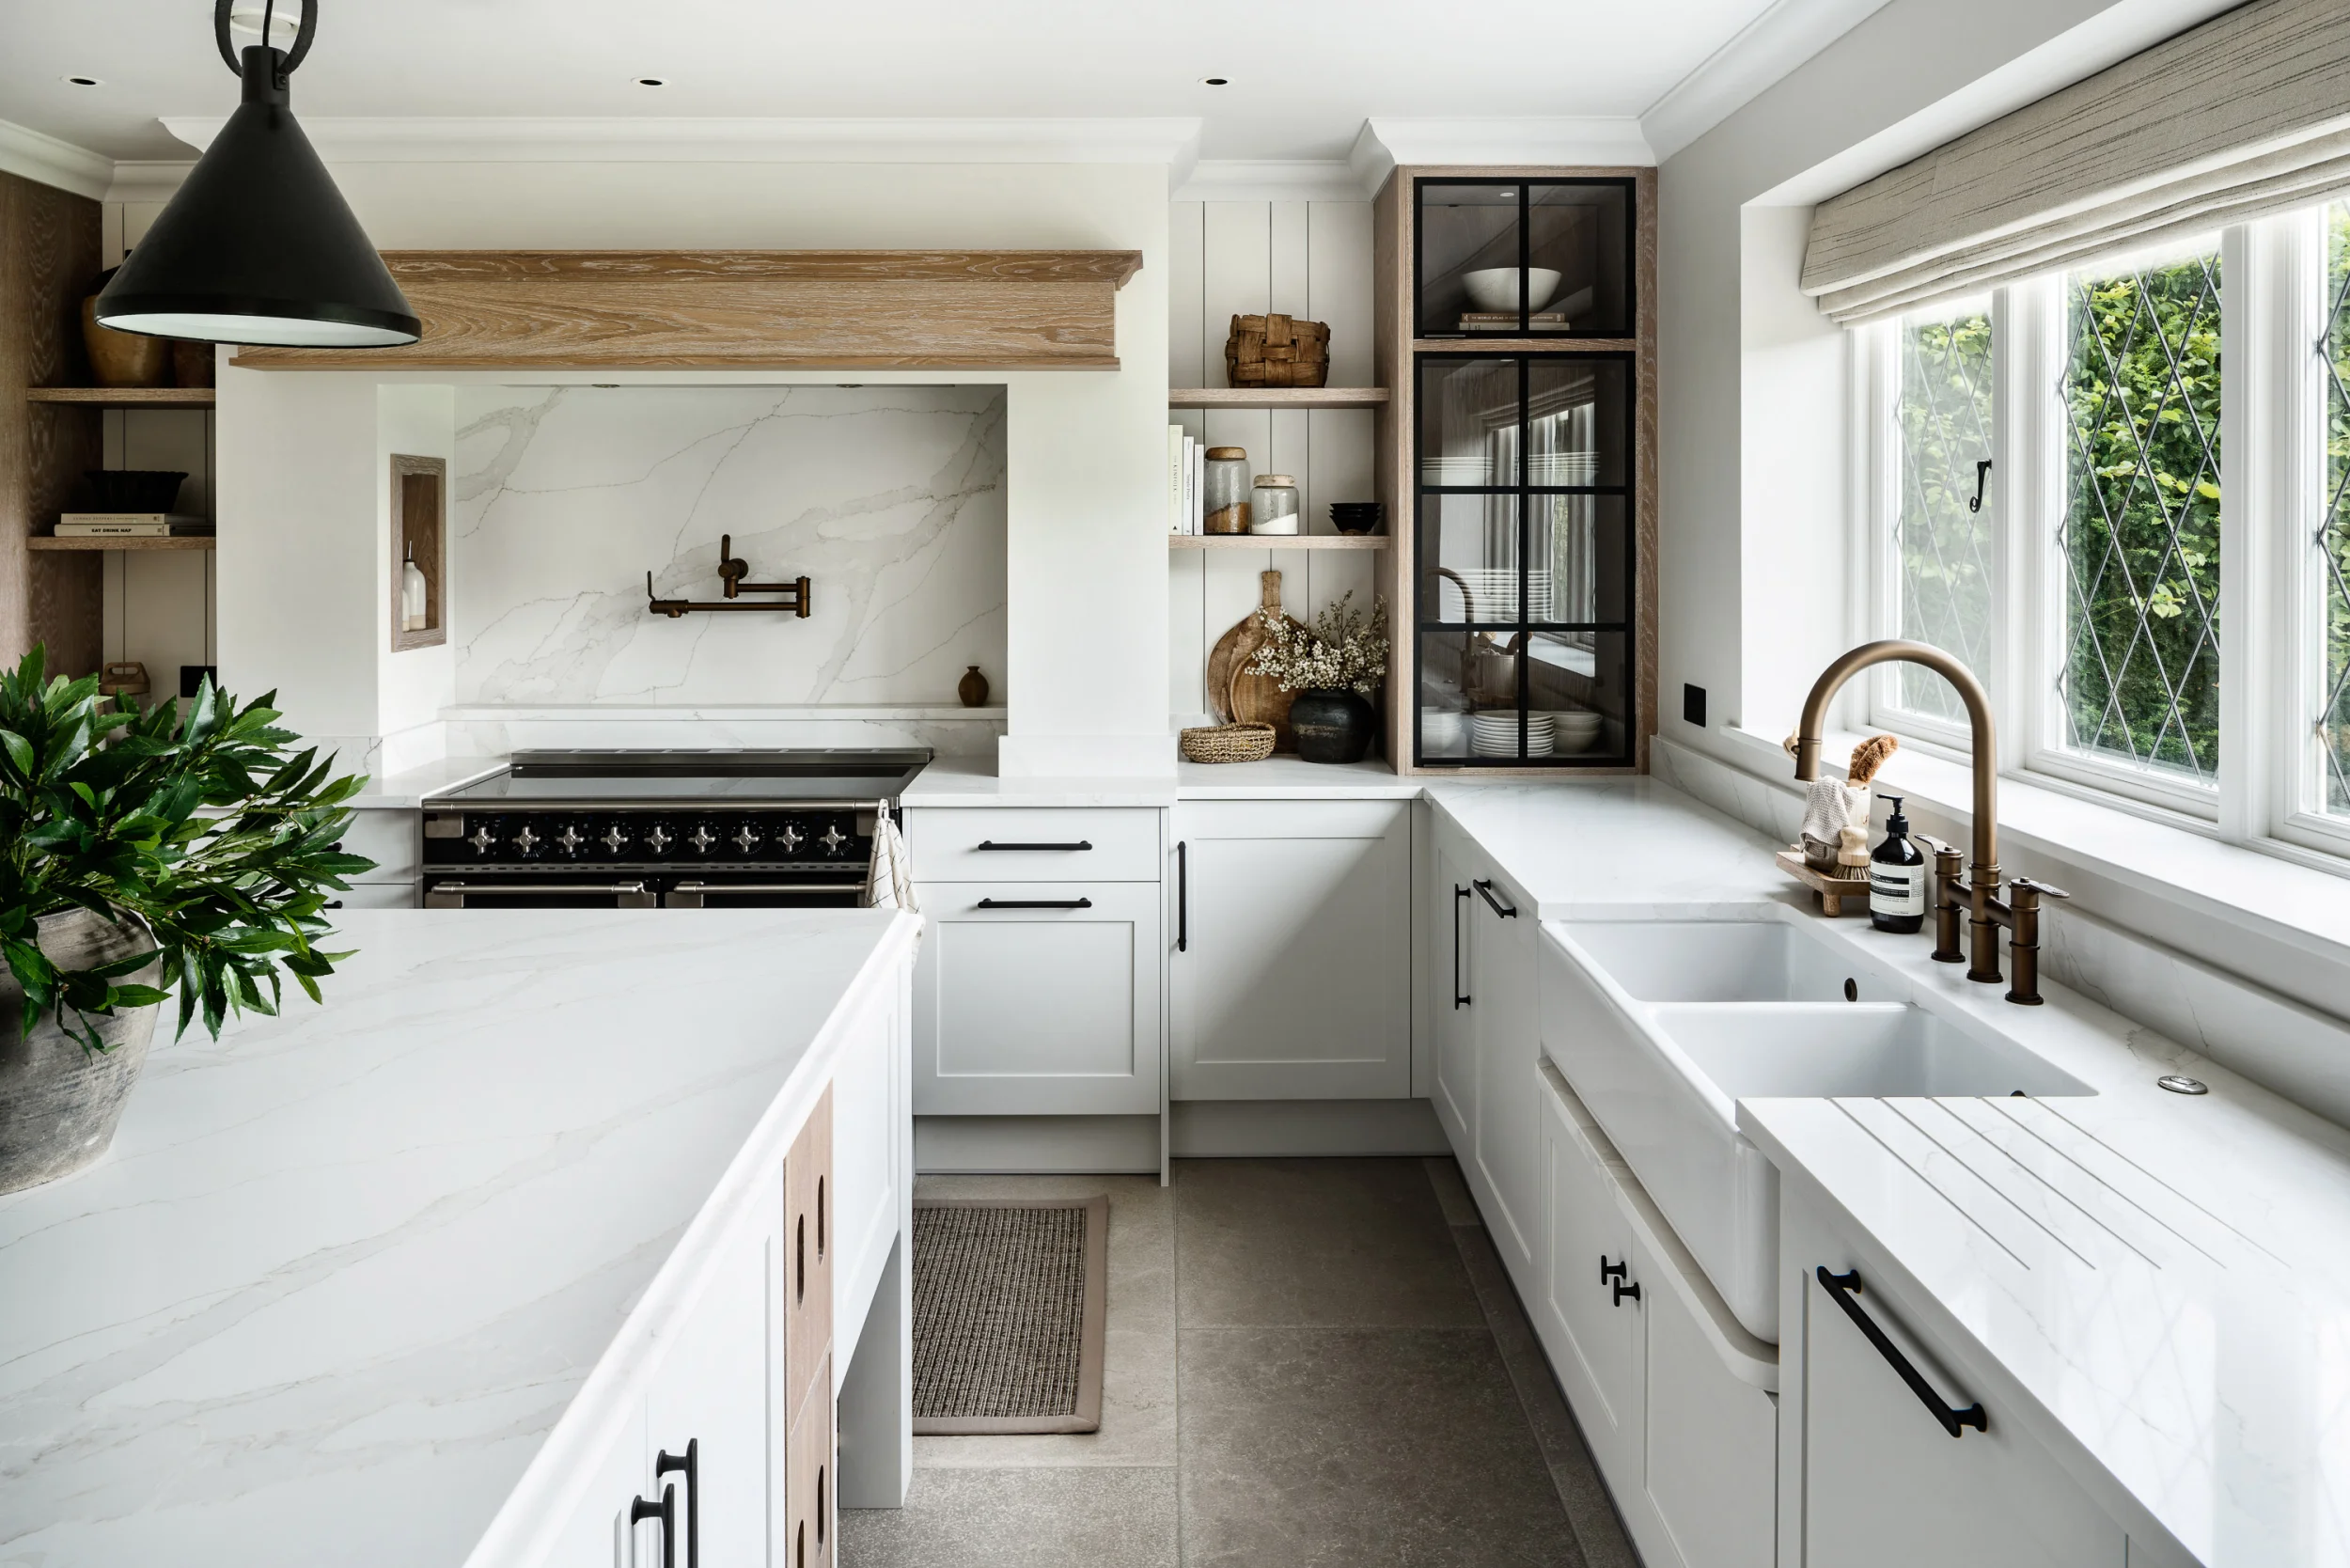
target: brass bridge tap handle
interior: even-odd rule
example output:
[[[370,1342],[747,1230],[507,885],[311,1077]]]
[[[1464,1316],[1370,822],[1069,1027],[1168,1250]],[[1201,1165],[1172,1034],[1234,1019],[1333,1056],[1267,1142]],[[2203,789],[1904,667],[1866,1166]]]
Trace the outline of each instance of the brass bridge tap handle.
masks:
[[[2012,931],[2009,944],[2013,979],[2005,999],[2020,1005],[2040,1005],[2043,1000],[2038,989],[2038,969],[2040,902],[2043,898],[2067,899],[2070,895],[2060,888],[2018,876],[2011,881],[2011,902],[2007,917]]]
[[[1953,846],[1925,835],[1913,833],[1912,839],[1933,854],[1935,881],[1934,904],[1935,947],[1931,956],[1935,962],[1955,963],[1965,961],[1960,936],[1971,894],[1964,876],[1960,852]]]
[[[2021,876],[2012,879],[2009,885],[2017,904],[2024,907],[2030,900],[2044,899],[2070,900],[2069,892],[2044,882]]]

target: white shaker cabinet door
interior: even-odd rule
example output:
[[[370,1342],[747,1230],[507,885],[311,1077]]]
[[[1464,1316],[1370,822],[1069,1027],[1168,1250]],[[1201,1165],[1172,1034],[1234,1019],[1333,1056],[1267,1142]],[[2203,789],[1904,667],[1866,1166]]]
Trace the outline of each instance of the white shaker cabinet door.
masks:
[[[1429,979],[1434,1027],[1433,1100],[1440,1121],[1464,1168],[1473,1159],[1476,1101],[1476,925],[1472,918],[1473,880],[1479,873],[1450,849],[1440,848],[1436,857],[1436,878],[1428,913],[1436,938],[1428,948],[1434,970]]]
[[[1160,1109],[1160,886],[1156,882],[1051,883],[923,883],[916,890],[929,928],[916,963],[914,1110],[922,1115],[1066,1114],[1154,1114]]]
[[[643,1405],[633,1402],[626,1418],[613,1423],[589,1466],[589,1472],[572,1507],[543,1556],[537,1559],[533,1568],[635,1568],[638,1563],[659,1561],[658,1524],[631,1525],[632,1504],[643,1496],[657,1499],[658,1492],[646,1494],[647,1468]],[[643,1550],[634,1545],[640,1532]]]
[[[1312,802],[1186,803],[1175,808],[1176,910],[1183,948],[1170,953],[1171,1093],[1185,1101],[1408,1098],[1411,1075],[1411,805],[1403,801]]]
[[[1549,1228],[1543,1280],[1533,1294],[1537,1329],[1606,1482],[1621,1494],[1636,1483],[1642,1436],[1644,1337],[1640,1301],[1647,1288],[1634,1274],[1632,1226],[1616,1201],[1610,1174],[1579,1130],[1565,1099],[1548,1086],[1548,1073],[1539,1098],[1547,1194],[1545,1218]]]
[[[770,1491],[779,1491],[784,1455],[770,1449],[771,1356],[781,1354],[780,1327],[771,1328],[771,1269],[778,1268],[783,1172],[776,1169],[753,1210],[722,1239],[719,1252],[661,1355],[647,1395],[643,1456],[645,1497],[658,1499],[663,1485],[675,1485],[676,1562],[758,1563],[766,1560]],[[656,1527],[648,1524],[645,1547],[657,1550]],[[773,1412],[773,1431],[782,1431],[783,1412]]]
[[[1810,1248],[1802,1284],[1803,1568],[1878,1568],[1896,1561],[1909,1568],[2122,1568],[2128,1551],[2124,1533],[2056,1464],[2046,1450],[1998,1407],[1983,1404],[1986,1431],[1963,1425],[1955,1437],[1904,1380],[1892,1357],[1902,1356],[1923,1376],[1946,1409],[1975,1406],[1978,1397],[1945,1372],[1931,1347],[1909,1332],[1903,1309],[1860,1270]],[[1858,1273],[1862,1289],[1852,1301],[1892,1344],[1890,1354],[1876,1346],[1812,1272],[1824,1262],[1834,1274]]]
[[[1522,1292],[1537,1282],[1537,1261],[1544,1252],[1542,1235],[1543,1191],[1541,1117],[1542,1085],[1535,915],[1530,899],[1491,871],[1473,883],[1465,918],[1473,924],[1477,988],[1473,1005],[1478,1056],[1475,1162],[1484,1196],[1496,1211],[1488,1215],[1489,1229]]]
[[[1646,1335],[1642,1442],[1644,1490],[1666,1539],[1640,1544],[1647,1568],[1669,1568],[1673,1559],[1687,1568],[1772,1568],[1775,1554],[1776,1405],[1764,1389],[1731,1375],[1667,1272],[1672,1265],[1636,1236],[1630,1274],[1643,1282],[1640,1311]]]

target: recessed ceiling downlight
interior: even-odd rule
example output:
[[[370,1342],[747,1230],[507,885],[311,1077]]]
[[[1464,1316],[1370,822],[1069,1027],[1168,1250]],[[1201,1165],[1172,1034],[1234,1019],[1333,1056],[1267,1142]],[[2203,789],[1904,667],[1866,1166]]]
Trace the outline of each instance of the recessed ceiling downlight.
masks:
[[[636,85],[649,87],[658,87],[666,86],[666,80],[661,78],[648,76],[636,79]]]
[[[1222,76],[1208,76],[1200,79],[1202,85],[1218,87],[1230,85],[1230,79]]]
[[[66,83],[79,86],[91,87],[102,85],[102,79],[82,75],[70,75],[61,79]]]

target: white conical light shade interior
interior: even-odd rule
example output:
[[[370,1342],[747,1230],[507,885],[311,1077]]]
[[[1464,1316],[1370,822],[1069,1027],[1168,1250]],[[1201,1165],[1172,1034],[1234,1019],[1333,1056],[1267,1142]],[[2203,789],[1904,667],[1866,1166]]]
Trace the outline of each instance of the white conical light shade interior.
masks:
[[[415,341],[413,335],[357,324],[291,318],[185,313],[153,313],[109,317],[104,324],[118,330],[158,337],[249,345],[300,347],[352,347],[400,346]]]

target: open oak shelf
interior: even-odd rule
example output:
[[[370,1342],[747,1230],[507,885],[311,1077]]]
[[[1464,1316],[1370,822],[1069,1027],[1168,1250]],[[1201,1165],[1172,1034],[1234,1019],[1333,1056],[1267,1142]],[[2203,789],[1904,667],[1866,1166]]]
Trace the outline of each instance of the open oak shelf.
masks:
[[[30,387],[24,393],[28,401],[122,408],[211,409],[216,405],[216,388]]]
[[[1180,409],[1371,409],[1388,403],[1391,395],[1386,387],[1237,388],[1170,388],[1167,406]]]
[[[78,552],[131,550],[214,550],[216,541],[213,537],[83,537],[59,538],[49,536],[37,536],[26,541],[28,547],[35,552]]]
[[[1169,535],[1169,546],[1176,549],[1331,550],[1385,550],[1390,541],[1385,535]]]

